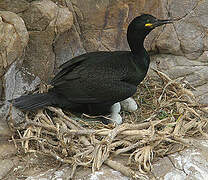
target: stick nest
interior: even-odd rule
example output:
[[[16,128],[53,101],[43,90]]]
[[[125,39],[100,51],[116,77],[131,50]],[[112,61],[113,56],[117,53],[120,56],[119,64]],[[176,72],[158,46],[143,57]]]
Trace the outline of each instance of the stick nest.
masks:
[[[139,86],[135,98],[140,108],[136,112],[132,113],[122,112],[124,123],[118,126],[112,124],[106,125],[99,123],[81,120],[77,121],[75,117],[67,114],[58,108],[50,107],[46,109],[40,110],[36,113],[26,113],[24,122],[16,127],[13,122],[12,128],[16,133],[13,139],[15,145],[26,153],[39,153],[49,155],[57,160],[72,165],[72,178],[78,166],[89,167],[94,171],[98,170],[105,164],[129,177],[139,179],[147,179],[147,174],[151,172],[152,162],[158,158],[181,150],[185,147],[191,145],[191,138],[202,137],[208,137],[206,133],[208,118],[208,110],[207,106],[199,104],[190,90],[186,89],[182,81],[172,80],[166,75],[160,71],[154,70],[155,76],[146,78]],[[123,164],[115,160],[122,156],[127,159],[128,163]]]

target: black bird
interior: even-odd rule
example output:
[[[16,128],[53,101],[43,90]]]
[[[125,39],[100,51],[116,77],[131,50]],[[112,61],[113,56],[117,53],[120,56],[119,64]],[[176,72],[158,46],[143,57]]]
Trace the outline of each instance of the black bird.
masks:
[[[127,34],[127,38],[131,51],[120,51],[108,52],[104,51],[87,53],[71,59],[60,67],[62,69],[54,78],[51,83],[52,87],[47,93],[28,95],[22,96],[11,101],[15,107],[24,110],[32,110],[47,106],[53,106],[75,110],[77,109],[90,114],[104,114],[109,112],[111,106],[115,103],[126,99],[134,94],[137,90],[137,86],[145,77],[149,67],[150,59],[148,54],[143,45],[145,37],[156,27],[173,22],[170,20],[160,20],[148,14],[144,14],[137,17],[132,20],[128,27]]]

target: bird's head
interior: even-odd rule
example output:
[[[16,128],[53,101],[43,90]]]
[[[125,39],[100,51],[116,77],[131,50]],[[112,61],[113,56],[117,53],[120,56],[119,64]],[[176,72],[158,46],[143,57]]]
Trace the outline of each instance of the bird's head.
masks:
[[[139,52],[141,47],[143,47],[144,40],[147,35],[155,28],[164,24],[172,23],[174,21],[170,20],[162,20],[158,19],[151,15],[147,14],[143,14],[143,15],[137,17],[132,20],[128,27],[127,34],[127,38],[131,51],[135,53],[136,51],[137,53]]]
[[[162,25],[174,22],[171,20],[162,20],[158,19],[151,15],[147,14],[142,14],[142,15],[135,18],[134,18],[130,24],[135,28],[135,30],[141,31],[145,31],[149,32],[155,28]]]

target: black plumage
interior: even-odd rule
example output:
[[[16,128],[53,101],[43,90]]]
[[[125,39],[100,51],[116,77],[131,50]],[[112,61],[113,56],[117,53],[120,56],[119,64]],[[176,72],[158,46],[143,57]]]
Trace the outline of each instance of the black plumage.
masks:
[[[107,113],[112,105],[117,102],[121,101],[133,95],[137,91],[137,86],[145,77],[149,67],[150,59],[148,54],[143,45],[145,37],[156,27],[165,24],[172,22],[168,20],[159,20],[152,16],[147,14],[144,14],[133,19],[133,21],[128,25],[127,38],[131,51],[122,51],[106,52],[104,51],[87,53],[69,60],[61,66],[61,70],[54,78],[51,83],[52,87],[48,93],[28,95],[17,98],[12,101],[13,105],[23,110],[31,110],[40,108],[46,106],[55,106],[64,108],[68,108],[73,110],[77,110],[93,114],[98,114]]]

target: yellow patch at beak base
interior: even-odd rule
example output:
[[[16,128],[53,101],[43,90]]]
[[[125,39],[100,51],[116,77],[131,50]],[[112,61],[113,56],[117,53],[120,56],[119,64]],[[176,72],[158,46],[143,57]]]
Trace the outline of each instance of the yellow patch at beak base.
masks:
[[[145,24],[145,27],[150,27],[154,25],[150,23],[146,23],[148,24]]]

